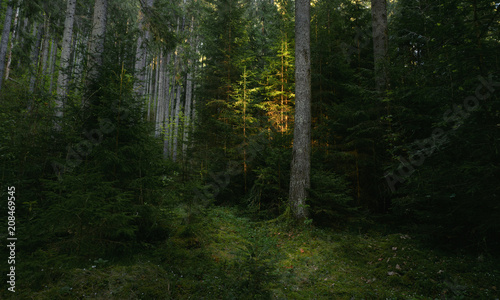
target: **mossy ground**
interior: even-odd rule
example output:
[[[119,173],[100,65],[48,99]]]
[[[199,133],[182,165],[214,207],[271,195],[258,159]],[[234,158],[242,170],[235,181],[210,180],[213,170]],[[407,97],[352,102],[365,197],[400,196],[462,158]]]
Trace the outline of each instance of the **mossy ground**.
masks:
[[[237,215],[237,209],[217,207],[206,210],[195,219],[190,219],[181,213],[171,220],[172,235],[167,241],[152,245],[145,245],[144,249],[125,260],[91,259],[76,266],[68,267],[72,264],[46,261],[46,269],[40,269],[36,282],[19,281],[15,297],[10,293],[2,292],[3,298],[22,299],[299,299],[498,299],[500,295],[500,269],[497,259],[488,255],[474,256],[451,254],[428,248],[406,233],[384,233],[376,230],[375,225],[370,229],[343,230],[323,229],[307,225],[293,226],[278,222],[255,222]]]

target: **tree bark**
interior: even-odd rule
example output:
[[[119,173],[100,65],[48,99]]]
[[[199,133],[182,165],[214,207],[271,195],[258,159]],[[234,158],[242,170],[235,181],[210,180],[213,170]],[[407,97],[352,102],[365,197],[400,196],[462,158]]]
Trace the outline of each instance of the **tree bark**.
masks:
[[[68,67],[71,53],[71,49],[73,32],[74,18],[76,7],[76,0],[67,0],[67,6],[65,22],[63,35],[61,56],[60,61],[60,65],[57,86],[57,97],[55,101],[55,117],[62,117],[65,98],[67,94],[68,76]]]
[[[187,65],[188,71],[186,81],[186,88],[185,105],[184,116],[183,139],[183,144],[182,149],[183,155],[187,155],[186,154],[188,143],[191,119],[191,113],[192,91],[192,70],[190,70],[192,64],[188,63],[188,67]]]
[[[191,113],[193,86],[193,74],[194,64],[190,58],[188,57],[187,62],[186,90],[185,101],[184,118],[183,135],[183,142],[182,149],[183,155],[186,155],[188,145],[189,135],[191,127]],[[194,20],[195,22],[194,15],[191,19],[190,32],[190,37],[191,35],[190,41],[191,47],[194,47],[196,53],[196,39],[192,36],[194,29]]]
[[[135,70],[136,80],[134,84],[134,89],[138,94],[139,96],[143,96],[145,93],[145,73],[147,50],[147,43],[149,39],[149,30],[145,29],[144,18],[145,13],[141,11],[139,13],[139,25],[140,33],[138,38],[137,45],[135,63]],[[152,0],[148,0],[146,4],[146,9],[150,9],[153,5],[154,1]]]
[[[177,87],[177,91],[175,109],[175,117],[173,137],[173,141],[172,158],[174,162],[175,162],[177,158],[178,138],[179,126],[179,122],[181,107],[181,95],[182,87],[180,83],[179,83]]]
[[[19,24],[18,26],[19,10],[20,10],[19,5],[16,10],[15,18],[14,19],[14,23],[15,27],[13,29],[11,41],[9,51],[6,68],[5,73],[5,81],[9,79],[11,60],[12,62],[12,50],[14,47],[15,41],[17,40],[18,36],[18,31]],[[1,88],[2,78],[1,80],[0,78],[0,90]]]
[[[310,55],[310,4],[309,0],[296,0],[295,7],[296,11],[295,26],[296,39],[295,54],[296,63],[295,78],[296,82],[295,91],[296,96],[295,100],[296,104],[294,131],[294,138],[292,154],[291,173],[289,195],[290,207],[295,218],[300,220],[308,217],[308,211],[305,205],[310,185],[310,165],[311,143],[311,78]]]
[[[1,41],[0,46],[0,91],[2,86],[2,82],[4,75],[5,60],[7,51],[8,44],[10,32],[12,21],[12,15],[13,9],[11,1],[9,1],[7,5],[6,15],[5,18]]]
[[[387,60],[388,42],[387,15],[386,0],[371,0],[372,25],[373,35],[374,61],[375,76],[376,88],[379,90],[383,90],[387,88],[388,79],[387,70]]]
[[[87,83],[90,83],[94,81],[98,78],[102,64],[102,56],[104,49],[104,45],[106,29],[107,19],[107,14],[108,0],[95,0],[93,17],[92,30],[90,44],[89,49],[88,72]]]
[[[31,59],[32,66],[31,71],[29,90],[32,94],[34,92],[36,80],[38,76],[38,70],[40,49],[41,43],[44,24],[43,23],[39,23],[37,27],[34,27],[34,34],[36,34],[36,39],[35,43],[32,48]]]
[[[50,63],[49,61],[50,68],[49,72],[50,76],[49,90],[49,94],[52,94],[53,88],[54,75],[56,60],[57,51],[58,43],[57,39],[52,39],[51,45],[50,56]]]
[[[46,24],[45,27],[45,32],[43,41],[43,45],[42,49],[43,49],[42,53],[41,74],[41,85],[44,86],[45,82],[45,77],[47,73],[48,63],[49,57],[50,37],[50,32],[49,34],[50,28],[50,18],[47,18]]]
[[[159,137],[161,132],[161,117],[163,98],[164,92],[163,94],[164,88],[164,61],[163,52],[160,52],[158,66],[158,71],[159,75],[158,80],[158,89],[156,105],[155,124],[155,137]]]

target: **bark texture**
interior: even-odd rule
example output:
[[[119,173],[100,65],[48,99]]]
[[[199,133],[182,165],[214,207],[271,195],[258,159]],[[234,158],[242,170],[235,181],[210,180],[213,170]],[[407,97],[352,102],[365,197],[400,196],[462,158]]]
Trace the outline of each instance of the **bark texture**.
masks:
[[[12,15],[13,11],[12,4],[9,0],[7,7],[4,25],[2,35],[0,46],[0,89],[1,91],[3,76],[4,78],[4,72],[5,60],[7,51],[10,32],[12,21]]]
[[[387,15],[386,0],[371,0],[372,25],[373,31],[374,64],[375,66],[375,79],[377,90],[383,90],[387,88],[388,79],[386,66],[387,62],[388,41],[387,20]]]
[[[104,46],[106,29],[107,19],[107,14],[108,0],[95,0],[94,9],[91,38],[90,43],[89,50],[88,71],[88,82],[94,81],[98,78],[99,74],[100,67],[102,66],[102,55],[104,51]]]
[[[147,43],[149,39],[149,30],[147,30],[145,22],[145,13],[141,10],[139,13],[139,19],[138,17],[140,33],[138,38],[137,45],[135,63],[135,68],[136,81],[134,84],[134,90],[142,97],[145,93],[145,79],[146,75],[145,70],[146,65],[147,49]],[[154,2],[153,0],[147,0],[146,5],[146,10],[150,9],[153,6]]]
[[[290,186],[289,195],[290,207],[296,219],[305,219],[309,215],[305,204],[310,186],[310,165],[311,143],[311,78],[310,55],[310,4],[309,0],[296,0],[295,5],[296,12],[295,25],[296,40],[295,51],[296,66],[295,75],[295,100],[296,106],[295,113],[294,138],[292,156]]]
[[[60,67],[58,76],[57,89],[57,94],[58,96],[55,102],[55,113],[56,117],[62,117],[63,115],[64,99],[67,93],[68,75],[67,69],[69,65],[71,50],[73,30],[74,18],[76,6],[76,0],[67,0],[67,6],[65,22],[63,35],[61,56],[60,61]]]

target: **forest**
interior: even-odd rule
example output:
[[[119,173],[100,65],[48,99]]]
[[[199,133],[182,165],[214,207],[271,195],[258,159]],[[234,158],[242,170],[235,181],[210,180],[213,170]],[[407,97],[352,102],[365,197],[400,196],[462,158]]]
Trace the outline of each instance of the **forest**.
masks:
[[[500,1],[483,0],[2,0],[0,8],[0,198],[2,281],[0,299],[500,299]]]

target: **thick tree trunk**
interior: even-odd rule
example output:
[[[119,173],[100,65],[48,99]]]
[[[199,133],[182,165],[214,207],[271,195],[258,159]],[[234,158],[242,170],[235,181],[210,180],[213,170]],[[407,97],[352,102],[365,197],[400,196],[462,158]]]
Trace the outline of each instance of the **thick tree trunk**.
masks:
[[[308,215],[308,211],[305,205],[306,200],[310,186],[310,166],[311,144],[311,78],[310,55],[310,5],[309,0],[296,0],[295,6],[296,10],[295,27],[296,38],[295,55],[296,63],[295,78],[296,82],[295,91],[296,96],[295,100],[296,104],[295,114],[294,137],[292,156],[290,185],[289,196],[290,206],[294,216],[298,219],[305,219]]]
[[[387,60],[388,42],[387,15],[386,0],[371,0],[372,23],[373,37],[374,59],[375,76],[376,88],[379,90],[383,90],[387,88],[388,79],[387,70]]]
[[[107,19],[107,14],[108,0],[95,0],[93,17],[93,21],[91,37],[89,49],[88,72],[87,82],[90,83],[94,81],[98,78],[102,64],[102,56],[104,49],[104,45],[106,29]]]
[[[73,33],[74,18],[76,6],[76,0],[67,0],[67,6],[65,22],[63,35],[61,56],[60,61],[60,65],[57,86],[57,96],[55,103],[55,117],[62,117],[65,98],[67,94],[68,76],[68,69],[71,52],[72,39]]]
[[[6,57],[9,38],[12,21],[12,11],[13,13],[12,3],[9,1],[7,5],[6,15],[5,18],[1,41],[0,46],[0,91],[2,86],[2,82],[4,75],[5,59]]]

